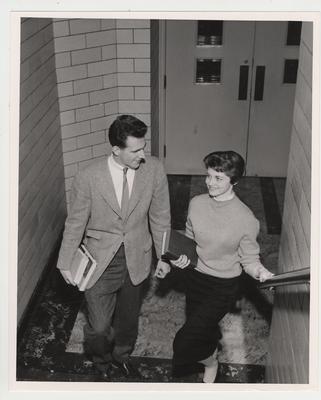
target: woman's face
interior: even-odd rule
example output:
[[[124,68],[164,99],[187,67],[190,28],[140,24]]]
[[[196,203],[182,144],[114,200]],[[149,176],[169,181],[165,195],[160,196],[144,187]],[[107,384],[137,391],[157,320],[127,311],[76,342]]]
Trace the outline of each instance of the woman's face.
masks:
[[[223,172],[219,172],[211,168],[208,168],[207,171],[206,183],[210,196],[221,199],[230,196],[233,190],[233,186],[230,181],[230,177]]]

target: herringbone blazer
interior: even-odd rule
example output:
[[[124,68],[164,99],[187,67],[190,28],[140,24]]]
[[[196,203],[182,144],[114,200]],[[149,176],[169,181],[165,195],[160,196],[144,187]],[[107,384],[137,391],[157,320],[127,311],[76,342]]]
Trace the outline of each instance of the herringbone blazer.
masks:
[[[161,162],[153,157],[147,157],[136,171],[129,203],[127,217],[122,221],[120,207],[117,200],[111,175],[108,166],[107,158],[93,163],[77,174],[74,178],[70,204],[58,260],[57,267],[62,270],[68,270],[75,253],[82,240],[96,260],[98,267],[89,282],[88,288],[93,286],[108,266],[122,243],[124,243],[127,265],[131,281],[136,285],[143,281],[150,273],[152,254],[152,244],[154,243],[157,257],[160,258],[163,232],[170,228],[170,210],[168,186],[167,179]]]

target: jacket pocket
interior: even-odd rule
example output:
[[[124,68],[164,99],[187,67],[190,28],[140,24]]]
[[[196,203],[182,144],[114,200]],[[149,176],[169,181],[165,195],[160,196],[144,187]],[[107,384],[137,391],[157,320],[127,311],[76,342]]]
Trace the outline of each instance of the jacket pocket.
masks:
[[[86,232],[86,236],[89,237],[97,239],[100,239],[101,237],[101,232],[96,230],[88,229]]]

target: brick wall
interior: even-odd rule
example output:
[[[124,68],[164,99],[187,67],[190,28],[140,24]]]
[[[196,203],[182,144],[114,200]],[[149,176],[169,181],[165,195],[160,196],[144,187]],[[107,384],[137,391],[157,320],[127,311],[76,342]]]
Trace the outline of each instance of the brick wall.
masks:
[[[20,101],[20,136],[19,159],[19,198],[18,257],[18,323],[55,246],[62,230],[66,211],[65,203],[63,160],[62,155],[59,110],[55,65],[52,19],[23,19],[21,26],[21,78]]]
[[[311,121],[312,99],[312,23],[303,23],[298,75],[289,162],[284,206],[283,223],[279,260],[280,272],[293,270],[310,266],[310,228],[311,206]],[[266,374],[266,382],[277,383],[308,383],[309,365],[309,285],[297,285],[277,289],[274,304],[269,347],[269,353]]]
[[[108,128],[118,114],[132,114],[140,118],[150,127],[150,20],[140,20],[60,19],[54,21],[55,46],[58,88],[61,117],[63,154],[65,170],[65,179],[67,202],[73,178],[77,171],[94,160],[104,156],[111,151],[108,139]],[[147,153],[150,153],[150,128],[147,137]]]
[[[160,104],[159,75],[159,21],[153,20],[151,23],[151,107],[154,111],[151,116],[151,127],[153,134],[153,139],[151,143],[151,153],[159,158],[159,140],[160,142],[159,133],[160,135],[159,128],[160,123],[159,119],[160,113],[159,114]]]

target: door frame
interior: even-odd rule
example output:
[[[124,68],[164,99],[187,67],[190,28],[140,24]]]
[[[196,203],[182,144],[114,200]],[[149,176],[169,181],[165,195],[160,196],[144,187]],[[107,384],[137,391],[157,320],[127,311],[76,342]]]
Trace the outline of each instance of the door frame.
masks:
[[[158,158],[164,163],[165,154],[166,138],[166,92],[165,85],[166,59],[166,20],[159,20],[159,26],[158,47],[159,51],[158,56],[158,62],[159,74],[158,79],[159,85],[158,89],[159,101],[159,109],[154,111],[159,112],[159,133],[158,154]]]

